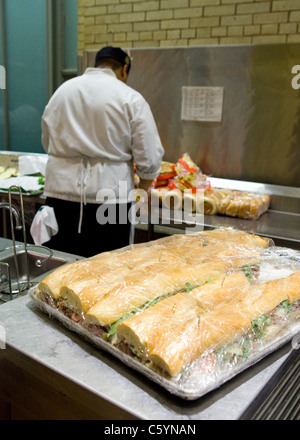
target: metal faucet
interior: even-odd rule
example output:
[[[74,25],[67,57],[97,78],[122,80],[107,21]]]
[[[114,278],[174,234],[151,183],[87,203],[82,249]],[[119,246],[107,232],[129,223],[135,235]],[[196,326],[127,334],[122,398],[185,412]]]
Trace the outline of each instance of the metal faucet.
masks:
[[[19,290],[19,294],[21,294],[21,288],[19,280],[19,271],[17,255],[17,247],[15,241],[15,236],[13,222],[13,214],[16,221],[16,225],[15,229],[22,229],[23,233],[23,240],[25,255],[26,266],[27,272],[27,287],[30,288],[30,280],[28,259],[27,246],[26,236],[25,219],[24,213],[23,198],[21,188],[17,186],[13,185],[9,187],[8,192],[9,203],[2,203],[1,206],[9,210],[10,214],[11,233],[13,245],[14,255],[14,259],[17,277],[17,281]],[[12,204],[12,199],[11,194],[12,190],[17,190],[19,194],[21,210],[21,219],[18,211]]]
[[[19,212],[18,211],[14,206],[10,206],[10,204],[5,202],[1,202],[0,204],[0,208],[2,208],[7,209],[7,210],[12,212],[15,218],[16,222],[16,229],[20,230],[21,228],[22,230],[22,225]]]
[[[18,261],[17,254],[17,248],[24,247],[27,280],[26,287],[28,290],[31,286],[30,280],[29,265],[26,235],[25,220],[23,200],[22,191],[20,187],[12,185],[8,191],[9,203],[0,203],[0,208],[3,208],[9,210],[10,216],[11,234],[13,246],[15,267],[17,283],[18,286],[19,296],[22,292],[22,287],[20,282]],[[18,191],[20,200],[20,213],[12,204],[11,190]],[[32,245],[28,245],[31,247],[39,247],[47,249],[49,252],[49,257],[42,260],[36,260],[36,266],[40,267],[47,261],[52,258],[53,254],[52,250],[44,246]],[[16,245],[14,229],[18,230],[23,229],[23,244]],[[12,292],[11,281],[10,268],[8,263],[0,261],[0,265],[5,265],[7,271],[9,282],[10,295],[10,299],[12,299]],[[16,224],[14,228],[13,221],[13,217],[14,215]]]

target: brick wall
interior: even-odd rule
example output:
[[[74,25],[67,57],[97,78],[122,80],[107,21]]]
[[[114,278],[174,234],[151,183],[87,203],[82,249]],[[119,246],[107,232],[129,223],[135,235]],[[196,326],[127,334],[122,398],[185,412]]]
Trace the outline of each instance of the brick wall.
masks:
[[[147,0],[78,0],[78,50],[80,55],[86,49],[97,49],[105,45],[112,45],[124,47],[156,47],[179,46],[193,46],[212,44],[242,44],[285,43],[300,42],[300,0]]]

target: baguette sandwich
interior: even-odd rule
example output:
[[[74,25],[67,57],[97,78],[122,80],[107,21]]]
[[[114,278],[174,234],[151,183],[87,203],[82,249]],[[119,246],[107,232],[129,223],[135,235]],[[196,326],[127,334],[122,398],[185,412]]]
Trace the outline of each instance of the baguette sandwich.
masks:
[[[217,304],[233,296],[237,293],[236,289],[242,285],[246,288],[250,286],[248,278],[241,273],[237,272],[224,277],[213,280],[209,280],[199,287],[195,287],[190,283],[186,283],[186,291],[178,293],[159,302],[141,313],[120,322],[116,327],[117,343],[127,344],[132,351],[142,359],[146,360],[151,346],[153,346],[153,337],[158,331],[161,335],[169,331],[176,332],[177,327],[182,325],[186,328],[185,323],[189,323],[188,327],[189,331],[193,331],[191,338],[195,336],[194,326],[198,326],[198,319],[201,314]],[[190,344],[190,338],[188,338],[188,344]]]
[[[158,300],[175,294],[185,289],[186,283],[191,283],[196,287],[203,285],[208,280],[212,281],[222,279],[231,271],[242,268],[244,264],[256,264],[259,260],[262,253],[268,245],[268,240],[241,231],[227,230],[206,231],[192,235],[179,235],[152,242],[151,244],[129,248],[124,251],[101,254],[92,258],[64,266],[48,275],[38,286],[38,294],[41,299],[60,309],[64,314],[81,323],[92,328],[97,333],[110,332],[110,327],[120,320],[139,312]]]
[[[117,274],[111,275],[115,269],[120,275],[119,280],[123,279],[130,271],[141,268],[155,262],[160,262],[173,257],[165,256],[165,246],[158,244],[157,245],[132,248],[118,253],[112,252],[107,252],[96,255],[90,258],[81,260],[61,266],[44,278],[39,284],[39,293],[41,297],[43,296],[50,301],[55,301],[61,298],[62,289],[65,294],[68,286],[76,295],[87,286],[90,287],[99,281],[106,280],[115,278]]]
[[[235,295],[215,304],[213,308],[208,311],[201,307],[201,294],[192,313],[191,311],[184,319],[177,319],[176,315],[169,325],[161,327],[153,322],[151,324],[153,330],[145,338],[145,331],[146,323],[142,316],[133,317],[117,326],[116,333],[118,338],[124,345],[127,339],[132,352],[139,356],[141,352],[144,359],[171,376],[177,376],[197,358],[206,353],[214,351],[243,335],[249,335],[255,325],[259,325],[260,330],[263,325],[267,325],[276,314],[276,309],[282,307],[287,303],[289,307],[300,308],[300,270],[287,277],[252,286],[233,288]],[[144,323],[141,330],[135,323],[136,318]],[[153,307],[163,307],[161,303]]]
[[[254,264],[258,262],[262,251],[267,245],[267,241],[258,237],[243,233],[238,237],[233,233],[229,233],[227,242],[220,245],[213,241],[204,245],[189,248],[189,254],[185,264],[178,265],[176,261],[165,265],[152,265],[142,272],[127,278],[122,282],[116,285],[102,298],[91,307],[85,315],[85,323],[105,328],[142,308],[150,301],[168,295],[174,295],[185,288],[186,283],[191,283],[200,286],[210,280],[222,279],[228,272],[240,268],[246,264]],[[214,234],[215,238],[224,234],[220,231]],[[210,237],[208,232],[203,236]],[[177,253],[182,252],[179,248]]]
[[[178,265],[170,265],[157,273],[142,274],[128,279],[113,288],[85,314],[85,324],[96,324],[103,327],[110,326],[117,321],[135,312],[136,309],[143,308],[148,302],[158,298],[177,293],[184,288],[185,284],[189,282],[199,285],[203,284],[209,279],[214,279],[225,276],[226,269],[223,263],[204,263],[194,267],[187,266],[179,268]]]

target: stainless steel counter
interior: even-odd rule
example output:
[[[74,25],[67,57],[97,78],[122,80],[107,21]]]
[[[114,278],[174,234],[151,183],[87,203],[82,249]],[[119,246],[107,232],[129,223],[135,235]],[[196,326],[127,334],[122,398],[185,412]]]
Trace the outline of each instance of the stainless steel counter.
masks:
[[[0,333],[1,345],[0,356],[11,349],[29,358],[34,364],[46,367],[67,382],[71,381],[88,394],[92,395],[101,402],[107,402],[116,409],[116,413],[124,411],[139,419],[150,420],[229,420],[238,419],[284,362],[292,349],[291,342],[215,390],[195,401],[185,401],[169,393],[140,374],[132,370],[110,355],[97,349],[38,310],[28,295],[0,305]],[[7,242],[0,239],[0,246],[6,246]]]
[[[233,228],[245,231],[251,233],[272,238],[277,245],[292,246],[300,250],[300,215],[291,213],[270,210],[264,214],[257,220],[248,220],[216,215],[204,215],[200,221],[195,222],[195,227],[212,228],[219,228],[223,227],[228,228]],[[175,234],[173,233],[184,232],[184,227],[173,222],[172,216],[171,215],[169,225],[156,224],[158,222],[152,222],[154,223],[148,226],[157,232]],[[153,239],[150,234],[150,239]],[[193,227],[193,222],[191,228]]]
[[[290,343],[244,372],[218,389],[193,402],[184,401],[170,394],[137,373],[131,370],[109,355],[98,350],[39,311],[27,295],[0,306],[0,322],[5,331],[6,341],[6,348],[10,347],[26,355],[37,363],[45,366],[83,388],[98,396],[99,400],[103,399],[141,419],[148,420],[196,420],[223,419],[227,420],[238,419],[261,390],[266,383],[283,363],[292,347]]]

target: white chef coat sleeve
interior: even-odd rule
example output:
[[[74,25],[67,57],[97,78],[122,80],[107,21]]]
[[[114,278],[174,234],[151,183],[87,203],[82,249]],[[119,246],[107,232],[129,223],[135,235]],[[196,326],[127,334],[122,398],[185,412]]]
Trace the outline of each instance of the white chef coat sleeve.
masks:
[[[132,147],[133,159],[136,165],[136,173],[141,179],[152,180],[156,178],[160,171],[161,162],[164,154],[164,149],[162,145],[155,121],[149,105],[142,97],[136,104],[131,123],[132,137]]]
[[[49,135],[48,126],[46,122],[45,121],[45,112],[42,117],[41,127],[42,133],[42,145],[46,153],[48,153],[49,145]]]

